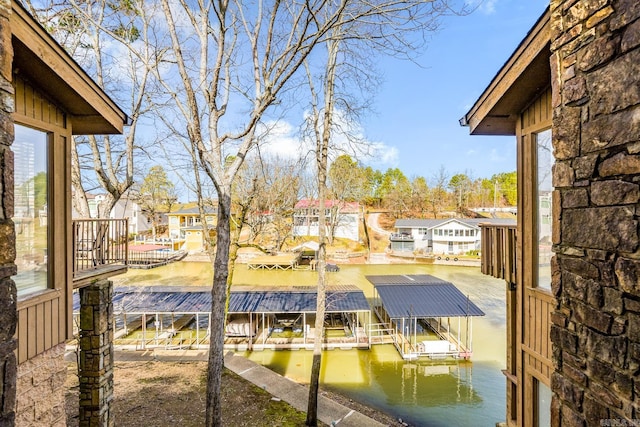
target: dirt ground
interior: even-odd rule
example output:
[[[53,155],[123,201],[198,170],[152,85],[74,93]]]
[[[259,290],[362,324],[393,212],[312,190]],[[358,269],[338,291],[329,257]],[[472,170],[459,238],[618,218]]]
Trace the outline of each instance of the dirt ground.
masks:
[[[116,362],[114,372],[114,393],[113,410],[117,426],[128,427],[148,426],[153,427],[190,427],[203,426],[205,414],[206,362],[180,362],[147,361],[143,362]],[[276,426],[304,426],[305,414],[296,410],[285,402],[275,399],[267,392],[229,371],[225,371],[223,376],[222,391],[224,425],[233,427]],[[66,401],[67,427],[78,427],[78,402],[79,390],[76,364],[72,363],[68,364]],[[403,425],[386,414],[337,394],[325,391],[321,392],[346,406],[361,412],[389,426],[398,426]]]

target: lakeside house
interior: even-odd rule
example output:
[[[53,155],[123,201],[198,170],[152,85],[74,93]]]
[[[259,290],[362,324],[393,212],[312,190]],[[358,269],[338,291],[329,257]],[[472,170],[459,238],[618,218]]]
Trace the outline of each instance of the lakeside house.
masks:
[[[390,235],[390,249],[395,252],[420,252],[426,254],[436,254],[459,255],[472,251],[479,251],[481,247],[481,241],[480,224],[486,223],[495,224],[515,224],[515,220],[488,218],[476,219],[453,218],[449,219],[400,219],[395,222],[395,232]]]
[[[112,371],[104,360],[111,357],[108,340],[102,333],[100,322],[108,323],[99,302],[109,298],[104,279],[126,271],[126,220],[72,220],[70,155],[73,135],[120,134],[127,119],[126,115],[27,11],[18,1],[3,1],[0,10],[0,50],[2,54],[1,90],[4,101],[0,113],[3,123],[0,138],[0,266],[0,425],[64,425],[66,420],[64,411],[66,366],[64,359],[65,344],[72,336],[72,293],[77,289],[80,293],[83,313],[94,313],[95,318],[83,320],[80,331],[84,343],[79,352],[81,396],[101,396],[101,399],[81,399],[80,422],[98,425],[110,396],[103,392],[107,385],[112,388]]]
[[[111,210],[108,218],[115,219],[128,219],[128,231],[129,235],[137,235],[152,230],[152,217],[146,214],[137,202],[126,194],[117,201]],[[86,194],[90,218],[97,218],[99,214],[99,207],[104,201],[106,197],[105,194],[90,194]],[[166,213],[156,213],[156,226],[164,226],[168,225],[168,218]],[[79,215],[74,209],[71,217],[79,219]]]
[[[537,426],[636,425],[640,415],[637,372],[640,365],[640,286],[640,264],[636,255],[640,247],[637,208],[640,201],[638,141],[640,137],[640,37],[640,9],[634,1],[579,2],[564,0],[552,2],[460,122],[474,135],[514,135],[517,147],[518,217],[516,227],[482,225],[482,272],[505,280],[507,305],[506,422],[510,426]]]
[[[354,241],[359,241],[360,235],[359,229],[363,216],[363,210],[360,204],[356,202],[347,202],[336,200],[327,200],[325,203],[325,217],[329,235]],[[318,207],[319,203],[318,200],[302,199],[295,204],[293,216],[293,236],[319,236],[318,225],[320,213]]]
[[[169,238],[173,241],[184,241],[180,249],[187,251],[202,251],[204,246],[203,222],[202,224],[199,207],[194,207],[184,208],[171,212],[167,213]],[[205,209],[205,218],[209,232],[215,229],[217,219],[217,209],[209,207]]]
[[[138,235],[152,230],[153,226],[153,217],[143,210],[137,202],[125,194],[115,204],[110,213],[109,217],[115,219],[128,219],[128,230],[131,235]],[[168,225],[168,215],[164,212],[155,213],[156,227]]]

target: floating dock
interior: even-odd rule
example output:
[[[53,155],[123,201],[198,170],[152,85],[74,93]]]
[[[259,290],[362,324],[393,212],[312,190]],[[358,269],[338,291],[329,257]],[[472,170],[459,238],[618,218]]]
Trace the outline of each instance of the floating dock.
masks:
[[[295,253],[286,253],[274,255],[267,255],[254,257],[247,262],[248,269],[265,269],[270,270],[279,269],[281,270],[294,269],[298,267],[302,254],[300,251]]]

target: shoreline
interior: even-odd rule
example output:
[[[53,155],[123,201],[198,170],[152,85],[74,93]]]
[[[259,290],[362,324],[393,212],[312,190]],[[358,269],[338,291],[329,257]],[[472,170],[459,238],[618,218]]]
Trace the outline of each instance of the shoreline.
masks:
[[[339,265],[382,264],[380,265],[397,264],[417,264],[440,265],[474,267],[481,267],[481,260],[479,257],[470,259],[456,256],[457,255],[437,255],[433,257],[421,257],[410,254],[406,254],[372,253],[368,258],[364,255],[352,256],[343,256],[337,257],[328,255],[326,262]],[[207,253],[202,252],[200,253],[190,253],[181,261],[190,262],[211,262]],[[251,257],[246,254],[239,254],[237,264],[246,264]]]

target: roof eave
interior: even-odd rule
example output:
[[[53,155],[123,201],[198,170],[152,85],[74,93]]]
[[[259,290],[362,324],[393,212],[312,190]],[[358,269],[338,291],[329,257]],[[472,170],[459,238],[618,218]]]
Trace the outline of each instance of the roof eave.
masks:
[[[515,135],[516,123],[520,113],[524,110],[530,101],[549,87],[551,78],[550,73],[550,12],[548,7],[524,39],[516,49],[466,115],[459,120],[461,124],[470,128],[470,135]]]
[[[75,61],[27,11],[18,1],[12,1],[12,12],[10,20],[14,50],[14,71],[29,80],[34,86],[38,86],[51,96],[55,102],[69,114],[72,124],[72,131],[74,135],[91,134],[121,134],[128,120],[127,116],[118,106],[86,73]]]

